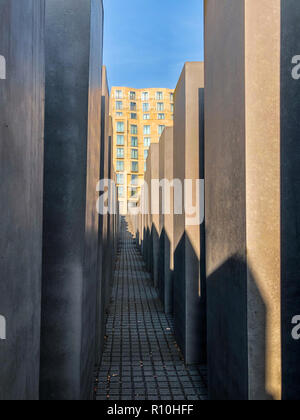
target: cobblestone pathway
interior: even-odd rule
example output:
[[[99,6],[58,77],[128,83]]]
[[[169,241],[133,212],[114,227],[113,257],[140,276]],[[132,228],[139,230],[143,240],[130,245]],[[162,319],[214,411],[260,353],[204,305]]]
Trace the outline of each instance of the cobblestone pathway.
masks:
[[[207,400],[206,373],[205,368],[197,367],[186,367],[174,337],[172,318],[164,315],[157,293],[152,284],[150,275],[146,272],[145,265],[132,237],[127,229],[127,225],[123,221],[122,228],[122,242],[117,262],[112,299],[107,325],[107,338],[102,363],[97,381],[97,387],[96,400]]]

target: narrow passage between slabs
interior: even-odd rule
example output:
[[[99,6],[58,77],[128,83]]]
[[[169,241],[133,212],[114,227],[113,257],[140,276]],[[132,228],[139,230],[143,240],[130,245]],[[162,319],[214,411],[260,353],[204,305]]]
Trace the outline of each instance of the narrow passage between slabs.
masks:
[[[97,382],[96,400],[207,400],[206,369],[198,366],[186,367],[174,336],[172,317],[165,315],[157,293],[153,286],[150,274],[146,270],[145,265],[133,237],[129,232],[127,223],[123,219],[122,224],[121,241],[114,278],[114,283],[106,330],[106,340],[104,352]]]

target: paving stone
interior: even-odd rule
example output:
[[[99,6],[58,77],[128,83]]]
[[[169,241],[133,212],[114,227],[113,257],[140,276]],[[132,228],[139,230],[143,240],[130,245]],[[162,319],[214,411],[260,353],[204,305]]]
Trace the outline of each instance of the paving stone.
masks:
[[[172,316],[165,315],[157,293],[132,236],[129,232],[126,223],[122,220],[122,239],[117,261],[111,303],[107,322],[106,333],[107,338],[102,361],[97,378],[97,393],[96,400],[139,400],[166,401],[207,399],[206,368],[195,366],[191,368],[185,366],[182,355],[176,343]]]

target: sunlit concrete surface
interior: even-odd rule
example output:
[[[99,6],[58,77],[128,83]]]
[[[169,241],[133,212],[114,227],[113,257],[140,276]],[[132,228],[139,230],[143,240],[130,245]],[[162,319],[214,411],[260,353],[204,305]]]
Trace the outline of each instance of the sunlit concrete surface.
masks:
[[[164,307],[165,313],[169,314],[173,314],[174,304],[174,219],[174,183],[173,146],[174,140],[172,127],[165,129],[161,137],[159,145],[160,147],[160,171],[159,176],[160,182],[166,180],[166,185],[160,189],[159,206],[160,210],[159,221],[159,230],[160,242],[159,246],[158,279],[158,285],[160,297]]]
[[[186,210],[186,200],[184,200],[182,214],[174,214],[174,317],[176,337],[185,357],[186,363],[206,363],[206,289],[205,266],[205,250],[203,225],[196,223],[190,224],[192,217]],[[182,72],[175,91],[174,140],[173,155],[174,179],[179,179],[183,186],[186,179],[193,182],[195,192],[195,182],[203,176],[204,146],[204,122],[203,118],[204,112],[204,62],[186,63]],[[193,193],[187,196],[199,210],[200,202],[200,196],[198,203]]]
[[[206,232],[208,303],[208,343],[210,396],[215,399],[299,399],[300,391],[299,343],[292,337],[292,320],[295,313],[299,313],[299,286],[300,256],[299,252],[300,154],[298,117],[300,109],[299,95],[300,85],[293,77],[293,58],[299,49],[299,25],[300,11],[299,2],[293,0],[231,1],[205,0],[206,31],[205,83]]]

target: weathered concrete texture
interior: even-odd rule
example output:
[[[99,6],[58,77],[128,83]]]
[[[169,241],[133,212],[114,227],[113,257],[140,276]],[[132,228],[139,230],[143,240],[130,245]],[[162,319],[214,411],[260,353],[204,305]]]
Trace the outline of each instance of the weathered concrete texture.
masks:
[[[92,397],[95,356],[95,345],[98,245],[98,215],[96,211],[97,192],[96,187],[99,177],[100,160],[101,86],[103,13],[102,0],[46,0],[46,95],[44,208],[42,326],[41,355],[41,399],[88,399]]]
[[[210,0],[206,2],[205,16],[206,44],[205,69],[206,73],[205,84],[205,130],[206,234],[207,290],[208,344],[208,358],[210,389],[210,398],[215,399],[238,399],[247,398],[248,379],[247,374],[247,304],[246,300],[247,280],[247,269],[244,265],[246,232],[245,219],[246,214],[245,177],[245,132],[244,53],[244,1],[223,1]],[[212,58],[219,54],[223,57],[228,67],[216,65]],[[224,33],[228,41],[224,43]]]
[[[107,267],[108,268],[107,279],[107,305],[109,306],[111,295],[113,283],[113,264],[115,255],[114,242],[113,230],[114,220],[113,207],[114,205],[113,200],[115,193],[114,187],[111,183],[108,193],[109,193],[109,203],[108,226],[108,249],[109,255]],[[108,155],[108,176],[109,180],[114,181],[113,162],[113,121],[111,117],[109,117],[109,124]]]
[[[143,183],[141,187],[141,195],[139,200],[138,207],[140,209],[140,213],[137,217],[139,221],[138,222],[138,230],[137,234],[142,255],[145,259],[145,215],[143,211],[143,207],[145,204],[145,183]],[[147,172],[146,170],[144,178],[144,179],[146,183],[147,176]]]
[[[103,349],[106,311],[105,304],[106,297],[105,296],[105,271],[103,262],[105,261],[105,254],[107,243],[107,216],[104,216],[100,211],[99,218],[98,241],[98,271],[97,278],[98,282],[97,291],[96,320],[96,362],[98,365],[101,361],[101,357]],[[109,115],[108,112],[109,101],[108,90],[107,71],[104,65],[102,68],[101,110],[101,125],[100,148],[100,175],[99,180],[104,180],[107,176],[107,148],[108,126]]]
[[[102,82],[102,108],[101,141],[103,152],[103,170],[101,179],[106,180],[110,179],[110,135],[109,99],[109,88],[106,67],[103,67]],[[109,289],[110,277],[110,273],[109,262],[110,258],[109,237],[109,214],[104,214],[102,217],[103,221],[102,236],[103,258],[102,270],[102,305],[105,317],[106,315],[106,311],[108,307],[110,295]]]
[[[191,216],[183,210],[182,214],[174,214],[174,221],[174,305],[175,329],[177,340],[182,350],[187,363],[206,363],[206,293],[204,239],[204,225],[191,223]],[[204,63],[186,63],[177,86],[175,93],[174,138],[174,179],[179,179],[183,185],[185,180],[192,180],[194,193],[196,190],[196,181],[203,177],[203,164],[204,152],[203,148],[204,114]],[[197,204],[194,199],[194,206],[200,206],[200,200]]]
[[[1,63],[6,66],[5,78],[0,81],[0,174],[1,178],[0,189],[0,212],[1,216],[0,233],[0,316],[6,319],[6,340],[0,341],[0,400],[37,400],[39,395],[40,322],[41,292],[43,170],[44,86],[44,1],[29,0],[25,1],[13,0],[1,0],[0,5],[0,54],[3,58]]]
[[[147,269],[150,273],[151,269],[151,249],[150,245],[151,239],[150,240],[151,218],[151,177],[151,167],[150,154],[148,154],[147,162],[147,167],[145,175],[145,182],[143,198],[144,202],[144,211],[142,216],[143,218],[143,235],[142,252],[144,259],[146,263]]]
[[[159,254],[159,218],[160,220],[159,211],[159,191],[155,184],[159,183],[159,144],[152,144],[149,151],[149,164],[151,167],[151,181],[148,185],[151,199],[151,206],[149,210],[151,214],[150,235],[150,268],[155,288],[159,287],[158,286]]]
[[[116,253],[117,252],[119,235],[119,214],[117,196],[117,192],[115,188],[110,188],[104,192],[108,193],[109,200],[104,204],[109,206],[109,213],[105,215],[101,213],[99,217],[98,248],[98,273],[96,327],[96,362],[98,366],[101,361],[103,350],[107,312],[110,301],[111,292],[113,281],[113,271]],[[106,66],[103,66],[102,73],[102,89],[101,122],[101,148],[100,171],[100,180],[109,180],[116,181],[116,175],[113,164],[113,152],[112,143],[113,131],[112,120],[109,116],[109,91]]]
[[[174,177],[173,168],[173,128],[166,128],[161,137],[159,145],[160,149],[160,182],[164,182],[163,186],[160,190],[160,224],[159,233],[160,237],[159,254],[159,267],[158,274],[159,292],[160,298],[163,304],[165,313],[169,314],[173,314],[174,290],[173,280],[174,268],[174,222],[173,218],[174,210],[174,196],[173,181]]]
[[[299,46],[300,30],[299,26],[300,16],[300,3],[296,0],[281,0],[281,9],[281,104],[280,108],[281,116],[281,239],[281,260],[282,326],[281,330],[282,336],[282,399],[287,400],[299,400],[300,392],[300,360],[299,341],[292,339],[290,326],[292,318],[300,314],[300,235],[299,231],[300,221],[300,136],[300,125],[299,121],[300,109],[300,81],[290,77],[291,65],[291,58],[299,54]],[[298,78],[300,73],[298,68]]]
[[[206,115],[205,143],[206,176],[207,275],[208,279],[208,340],[210,396],[215,399],[298,399],[300,394],[299,348],[291,335],[293,315],[299,312],[299,286],[300,262],[298,229],[299,221],[300,183],[299,175],[300,153],[299,139],[300,129],[298,121],[299,101],[295,100],[299,84],[291,76],[292,67],[291,62],[298,44],[300,8],[299,2],[274,0],[230,1],[206,0],[206,54],[205,103]],[[215,56],[223,65],[216,64]]]
[[[142,212],[137,216],[138,221],[137,222],[137,233],[138,245],[142,251],[143,239],[143,230],[144,216]],[[141,208],[142,202],[142,195],[139,200],[138,207]],[[143,185],[141,188],[141,196],[143,193]]]

